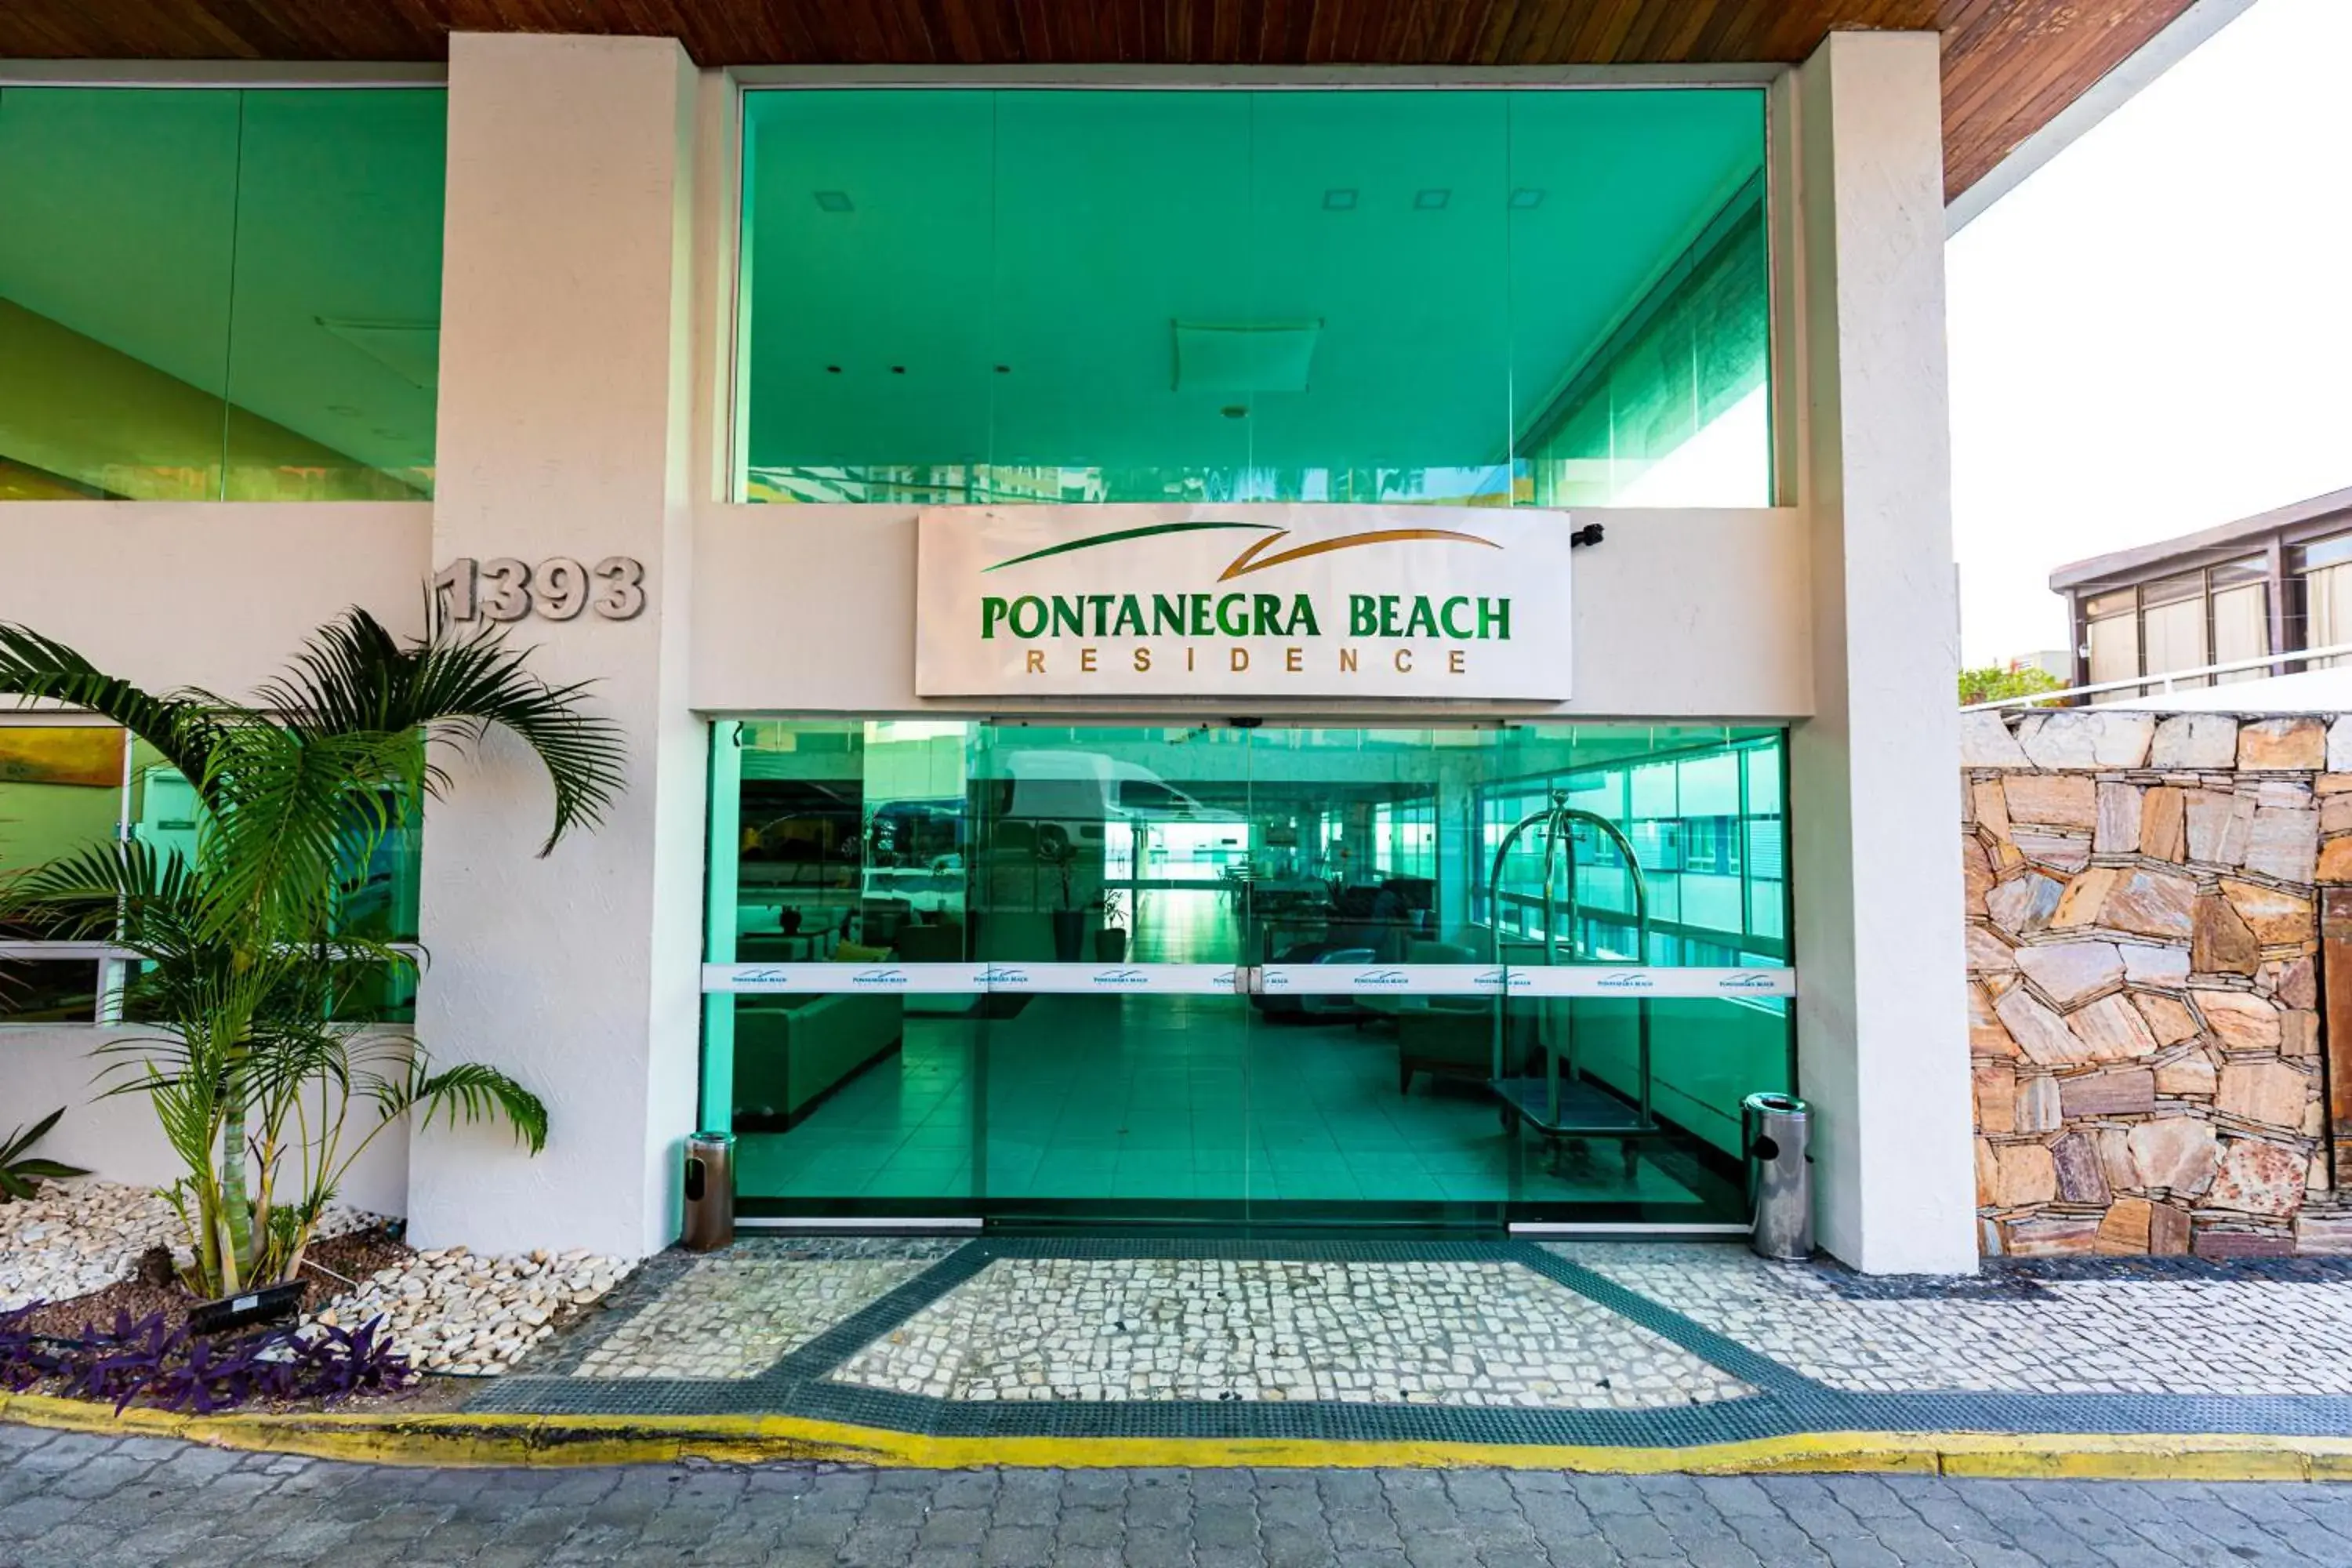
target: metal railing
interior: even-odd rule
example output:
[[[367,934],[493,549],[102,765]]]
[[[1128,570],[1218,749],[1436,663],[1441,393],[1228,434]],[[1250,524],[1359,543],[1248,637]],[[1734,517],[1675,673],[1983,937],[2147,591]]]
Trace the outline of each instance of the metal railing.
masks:
[[[1961,707],[1962,713],[2049,705],[2071,706],[2077,700],[2108,692],[2133,691],[2145,694],[2149,687],[2167,693],[2177,689],[2177,683],[2223,674],[2259,669],[2287,663],[2312,663],[2340,657],[2352,657],[2352,643],[2339,643],[2314,648],[2297,649],[2135,678],[2030,693]]]

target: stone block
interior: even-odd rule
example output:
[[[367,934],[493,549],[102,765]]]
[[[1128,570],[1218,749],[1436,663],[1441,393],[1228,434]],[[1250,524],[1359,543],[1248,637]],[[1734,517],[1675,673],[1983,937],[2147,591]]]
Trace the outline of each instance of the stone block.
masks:
[[[2314,809],[2314,792],[2308,784],[2294,776],[2275,775],[2253,780],[2258,806]]]
[[[2084,1046],[2058,1014],[2021,985],[1997,997],[1992,1005],[1997,1016],[2028,1058],[2045,1066],[2072,1065],[2090,1059]]]
[[[2012,825],[2028,824],[2048,827],[2072,827],[2089,830],[2095,826],[2097,816],[2095,781],[2084,774],[2015,774],[2002,780],[2007,818]]]
[[[2352,791],[2352,772],[2331,772],[2316,777],[2314,783],[2315,794],[2324,796]]]
[[[2281,1061],[2225,1061],[2221,1068],[2215,1103],[2218,1110],[2288,1132],[2301,1132],[2307,1109],[2315,1098],[2316,1079],[2293,1065]]]
[[[2110,1188],[2105,1179],[2095,1139],[2079,1131],[2062,1136],[2050,1147],[2061,1201],[2089,1206],[2105,1206],[2111,1199]]]
[[[2091,1117],[2139,1114],[2153,1110],[2155,1103],[2154,1075],[2149,1069],[2140,1068],[2070,1077],[2059,1080],[2063,1116],[2068,1120]]]
[[[2127,1185],[2148,1189],[2163,1188],[2187,1194],[2201,1194],[2210,1184],[2220,1163],[2220,1144],[2210,1124],[2200,1119],[2180,1116],[2145,1122],[2129,1130],[2126,1138],[2137,1179]]]
[[[2099,854],[2129,854],[2137,852],[2142,815],[2142,788],[2120,782],[2102,782],[2097,784],[2096,804],[2097,815],[2094,837],[2094,848]]]
[[[2176,998],[2137,992],[2131,998],[2160,1046],[2169,1046],[2193,1037],[2200,1032],[2200,1026],[2185,1003]]]
[[[2131,1059],[2149,1055],[2159,1047],[2138,1010],[2120,994],[2110,994],[2081,1007],[2067,1016],[2064,1023],[2080,1043],[2076,1061],[2104,1061]]]
[[[1977,1129],[1980,1133],[2006,1135],[2015,1131],[2016,1080],[2013,1068],[2005,1063],[1979,1064],[1971,1070]]]
[[[2041,1143],[2015,1143],[1994,1145],[1995,1160],[1993,1206],[2003,1208],[2023,1207],[2051,1202],[2056,1196],[2056,1169],[2051,1151]]]
[[[2326,766],[2328,773],[2336,775],[2352,775],[2352,716],[2338,716],[2330,722],[2325,748]]]
[[[2320,830],[2324,837],[2335,837],[2352,832],[2352,794],[2337,792],[2326,795],[2319,799]]]
[[[2141,853],[2159,860],[2180,861],[2185,858],[2187,791],[2161,785],[2148,789],[2144,795],[2139,839]]]
[[[2322,845],[2315,869],[2315,880],[2322,885],[2340,885],[2352,882],[2352,837],[2329,838]]]
[[[2126,973],[2123,960],[2116,943],[2088,940],[2016,949],[2013,960],[2025,975],[2053,1003],[2063,1009],[2096,994],[2120,985]]]
[[[2126,1197],[2116,1199],[2097,1226],[2093,1250],[2096,1253],[2112,1256],[2143,1256],[2149,1251],[2153,1205],[2145,1198]]]
[[[2015,969],[2014,954],[2009,944],[1998,934],[1986,927],[1971,924],[1966,929],[1965,950],[1968,968],[1971,974],[2005,973]]]
[[[1969,1016],[1969,1048],[1973,1054],[2011,1058],[2018,1055],[2018,1047],[1993,1010],[1991,999],[1982,984],[1971,982],[1968,988]]]
[[[2056,913],[2066,884],[2038,870],[2030,870],[2000,882],[1984,896],[1984,910],[1994,925],[2013,939],[2021,939],[2047,928]]]
[[[2315,937],[2315,917],[2312,900],[2308,895],[2226,878],[2220,879],[2220,890],[2258,944],[2277,945],[2307,942]],[[2250,852],[2249,868],[2253,868]],[[2307,874],[2300,880],[2310,881]]]
[[[2020,722],[2015,740],[2035,766],[2049,769],[2134,769],[2147,764],[2156,724],[2154,714],[2116,710],[2071,709],[2031,712]]]
[[[2065,886],[2058,906],[2050,922],[2053,929],[2065,930],[2081,929],[2096,924],[2101,907],[2125,873],[2118,868],[2093,868],[2072,879]]]
[[[1981,1209],[1994,1206],[1998,1184],[1998,1165],[1993,1146],[1983,1138],[1975,1139],[1977,1205]]]
[[[2063,1124],[2062,1098],[2058,1079],[2043,1074],[2016,1079],[2012,1115],[2014,1131],[2021,1134],[2032,1134],[2055,1131]]]
[[[2301,1206],[2305,1186],[2306,1161],[2299,1151],[2259,1139],[2239,1138],[2228,1142],[2202,1206],[2256,1215],[2283,1216],[2292,1215]]]
[[[2279,1051],[2282,1057],[2292,1059],[2315,1058],[2319,1054],[2317,1013],[2314,1008],[2282,1007],[2278,1016],[2281,1036]]]
[[[2178,1256],[2188,1252],[2191,1232],[2191,1220],[2188,1211],[2171,1205],[2157,1204],[2151,1206],[2149,1252],[2157,1256]]]
[[[2214,1064],[2199,1051],[2159,1065],[2154,1069],[2156,1091],[2161,1096],[2176,1099],[2209,1099],[2216,1092],[2217,1074]]]
[[[2011,832],[2011,823],[2006,805],[2006,795],[2001,781],[1995,779],[1975,781],[1970,784],[1969,793],[1972,807],[1970,816],[1979,832],[2000,842],[2007,842]]]
[[[2277,1007],[2267,999],[2246,992],[2194,987],[2191,997],[2220,1047],[2226,1052],[2277,1054],[2281,1044],[2282,1031]]]
[[[2012,828],[2012,845],[2026,862],[2070,875],[2089,866],[2094,843],[2088,835],[2021,825]]]
[[[2288,963],[2268,966],[2268,981],[2276,998],[2283,1005],[2294,1008],[2313,1008],[2317,1003],[2316,970],[2312,957],[2305,956]]]
[[[2304,1213],[2294,1221],[2294,1234],[2297,1252],[2304,1255],[2335,1257],[2352,1255],[2352,1212],[2331,1211],[2323,1213]]]
[[[2265,806],[2257,809],[2242,864],[2248,871],[2292,883],[2310,884],[2315,879],[2318,840],[2318,812],[2304,807]]]
[[[2242,865],[2258,805],[2252,796],[2206,790],[2187,791],[2187,860],[2196,863],[2233,868]]]
[[[2231,768],[2236,760],[2238,722],[2232,716],[2191,712],[2165,719],[2155,728],[2149,766],[2160,770],[2205,771]]]
[[[1982,842],[1974,834],[1962,834],[1961,842],[1965,914],[1973,917],[1988,913],[1986,899],[1994,887],[1995,876],[1990,857]]]
[[[2138,1174],[2129,1151],[2127,1127],[2109,1125],[2085,1129],[2086,1132],[2095,1137],[2105,1179],[2111,1190],[2123,1191],[2138,1184]]]
[[[2234,973],[2251,976],[2259,971],[2261,944],[2233,905],[2221,894],[2200,894],[2193,902],[2190,960],[2192,971],[2204,973]]]
[[[1991,768],[2024,768],[2032,765],[2000,711],[1986,711],[1960,714],[1960,742],[1963,766]]]
[[[2132,868],[2100,903],[2097,924],[2134,934],[2164,939],[2189,939],[2192,934],[2196,884],[2188,876]]]
[[[2260,720],[2242,724],[2240,731],[2237,766],[2241,771],[2293,770],[2317,772],[2328,768],[2327,730],[2318,719],[2299,717]]]
[[[2140,943],[2123,943],[2119,947],[2127,982],[2135,984],[2175,987],[2186,984],[2189,972],[2189,955],[2186,947],[2160,946]]]
[[[2280,1233],[2204,1227],[2196,1232],[2194,1249],[2196,1256],[2219,1260],[2254,1258],[2292,1257],[2295,1247],[2291,1236]]]
[[[2098,1220],[2087,1215],[2042,1215],[2011,1221],[2006,1224],[2004,1242],[2008,1255],[2021,1257],[2079,1256],[2092,1253],[2096,1237]]]

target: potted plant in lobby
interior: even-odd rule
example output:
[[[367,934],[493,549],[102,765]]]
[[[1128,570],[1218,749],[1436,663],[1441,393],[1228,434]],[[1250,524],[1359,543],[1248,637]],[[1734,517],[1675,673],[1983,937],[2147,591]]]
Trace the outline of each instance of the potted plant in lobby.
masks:
[[[536,754],[553,784],[553,821],[542,856],[572,829],[594,826],[623,785],[618,729],[581,709],[582,685],[552,686],[531,672],[498,628],[457,634],[437,620],[424,638],[401,639],[357,608],[315,633],[289,670],[246,703],[192,689],[158,696],[100,671],[74,649],[21,626],[0,626],[0,693],[86,709],[124,726],[188,779],[200,803],[194,849],[185,855],[136,840],[110,843],[22,873],[0,889],[0,915],[105,940],[131,956],[123,1011],[140,1033],[107,1044],[116,1093],[145,1092],[185,1173],[165,1192],[182,1218],[194,1260],[184,1282],[202,1295],[229,1297],[292,1279],[343,1175],[373,1138],[406,1113],[470,1121],[503,1119],[533,1153],[545,1143],[547,1109],[527,1088],[486,1064],[433,1065],[405,1031],[351,1017],[391,977],[415,972],[414,951],[353,930],[343,917],[378,847],[447,783],[439,758],[502,729]]]
[[[1055,961],[1063,963],[1083,962],[1087,911],[1073,906],[1074,882],[1079,852],[1076,846],[1062,836],[1040,836],[1033,851],[1039,863],[1056,873],[1059,902],[1050,914]]]
[[[1097,960],[1106,963],[1118,963],[1125,961],[1130,933],[1118,921],[1124,908],[1124,896],[1118,889],[1106,889],[1096,900],[1095,908],[1100,910],[1102,923],[1093,933]]]

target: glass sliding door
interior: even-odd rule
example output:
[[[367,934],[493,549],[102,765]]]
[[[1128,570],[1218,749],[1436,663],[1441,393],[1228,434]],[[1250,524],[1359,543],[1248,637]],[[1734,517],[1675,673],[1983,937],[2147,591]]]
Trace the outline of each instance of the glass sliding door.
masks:
[[[1779,731],[1639,726],[1190,727],[905,721],[722,724],[714,782],[705,1118],[734,1124],[747,1213],[978,1215],[999,1223],[1379,1224],[1493,1228],[1513,1219],[1715,1224],[1738,1217],[1738,1100],[1759,1089],[1792,1089]]]

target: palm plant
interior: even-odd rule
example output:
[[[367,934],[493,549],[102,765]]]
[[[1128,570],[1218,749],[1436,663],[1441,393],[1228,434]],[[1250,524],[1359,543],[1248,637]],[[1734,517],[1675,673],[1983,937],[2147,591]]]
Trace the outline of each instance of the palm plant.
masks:
[[[502,729],[522,741],[543,764],[553,785],[553,822],[542,856],[571,829],[593,826],[622,786],[622,744],[613,723],[582,710],[583,685],[549,685],[496,628],[457,634],[437,619],[424,638],[402,640],[356,608],[315,633],[287,671],[245,704],[192,689],[158,696],[100,671],[72,648],[21,626],[0,625],[0,693],[86,709],[124,725],[193,783],[200,804],[195,850],[187,857],[134,840],[103,845],[20,874],[0,891],[0,916],[32,920],[61,933],[104,936],[137,961],[125,992],[125,1015],[156,1031],[108,1043],[116,1092],[145,1092],[187,1173],[166,1192],[188,1228],[192,1287],[215,1296],[291,1279],[345,1172],[375,1135],[406,1113],[474,1122],[502,1118],[534,1154],[547,1137],[546,1107],[525,1087],[493,1068],[471,1062],[436,1070],[406,1034],[349,1018],[356,1000],[416,963],[410,950],[350,929],[341,916],[378,846],[448,784],[438,757]]]

